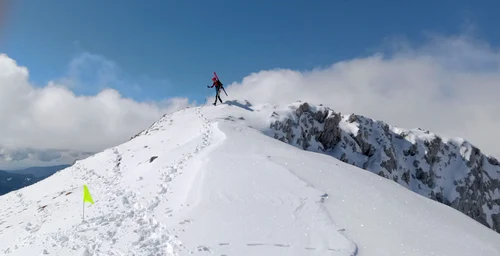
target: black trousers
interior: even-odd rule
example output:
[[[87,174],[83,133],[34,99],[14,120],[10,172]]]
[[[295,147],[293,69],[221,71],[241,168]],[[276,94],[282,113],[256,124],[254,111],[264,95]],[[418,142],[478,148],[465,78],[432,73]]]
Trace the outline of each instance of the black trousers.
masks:
[[[213,104],[216,105],[217,101],[218,98],[221,104],[222,103],[223,103],[220,97],[220,88],[217,89],[216,87],[216,95],[215,100]]]

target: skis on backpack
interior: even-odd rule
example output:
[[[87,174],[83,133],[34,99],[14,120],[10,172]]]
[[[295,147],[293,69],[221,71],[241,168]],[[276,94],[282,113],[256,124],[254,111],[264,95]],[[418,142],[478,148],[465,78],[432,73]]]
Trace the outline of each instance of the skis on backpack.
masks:
[[[216,73],[217,72],[213,72],[215,77],[216,77],[216,79],[220,82],[220,81]],[[228,96],[223,86],[224,85],[221,85],[222,90],[223,90],[226,95],[227,96]],[[221,83],[222,84],[222,81]]]

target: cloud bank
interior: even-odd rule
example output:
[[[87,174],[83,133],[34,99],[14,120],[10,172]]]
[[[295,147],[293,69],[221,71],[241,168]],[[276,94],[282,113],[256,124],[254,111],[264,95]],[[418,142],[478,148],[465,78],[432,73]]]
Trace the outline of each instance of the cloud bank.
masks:
[[[78,68],[84,64],[89,55],[77,59],[71,63],[69,78],[63,78],[55,82],[49,82],[45,87],[37,87],[30,83],[28,68],[20,66],[5,54],[0,54],[0,120],[4,123],[0,127],[0,146],[2,151],[0,160],[10,161],[30,159],[44,162],[65,155],[55,151],[66,150],[81,152],[96,152],[125,141],[160,118],[164,114],[181,109],[192,104],[186,98],[173,98],[160,102],[138,102],[122,96],[117,90],[105,88],[95,95],[83,96],[76,95],[70,88],[78,84],[72,84],[70,78],[79,75]],[[103,86],[111,80],[117,81],[113,67],[104,63],[99,74],[99,80]],[[89,58],[95,62],[100,59]]]
[[[500,139],[495,135],[500,129],[500,96],[500,51],[468,34],[454,37],[432,36],[426,44],[414,46],[404,41],[390,41],[390,50],[384,49],[370,56],[337,62],[328,67],[305,71],[282,69],[268,70],[250,74],[241,81],[230,84],[226,80],[227,99],[245,99],[255,104],[262,103],[287,104],[298,100],[327,105],[345,114],[355,113],[385,121],[390,124],[406,128],[420,127],[446,137],[464,137],[488,154],[500,158]],[[139,102],[125,97],[116,90],[109,88],[109,84],[134,92],[142,89],[121,74],[116,64],[100,56],[83,53],[70,63],[67,76],[53,81],[41,88],[30,83],[28,69],[19,65],[6,55],[0,55],[0,117],[4,124],[0,128],[0,168],[69,163],[76,159],[124,142],[165,114],[193,105],[187,98],[171,98],[161,102]],[[73,93],[80,90],[85,96]],[[214,102],[212,98],[207,100],[207,104]],[[88,84],[94,86],[88,91]]]
[[[500,129],[500,51],[469,35],[461,35],[454,37],[431,36],[426,44],[416,47],[402,41],[393,42],[389,51],[385,53],[375,53],[371,56],[338,62],[326,68],[302,72],[285,69],[263,71],[249,75],[239,82],[228,85],[226,89],[231,98],[246,99],[254,104],[261,103],[287,104],[298,100],[326,105],[345,114],[356,113],[377,119],[402,128],[418,128],[427,129],[445,137],[463,137],[483,150],[483,153],[500,158],[500,138],[496,135]],[[213,97],[206,102],[213,101]]]
[[[0,148],[0,170],[6,170],[19,169],[36,166],[50,166],[64,164],[72,164],[77,159],[82,159],[94,154],[91,152],[86,152],[63,150],[40,149],[24,148],[18,148],[12,149]]]

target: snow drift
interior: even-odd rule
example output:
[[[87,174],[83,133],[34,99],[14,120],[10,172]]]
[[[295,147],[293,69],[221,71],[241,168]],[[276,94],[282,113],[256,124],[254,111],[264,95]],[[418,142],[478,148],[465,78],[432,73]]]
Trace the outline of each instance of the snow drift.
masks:
[[[190,108],[165,116],[129,141],[83,160],[33,185],[0,197],[0,253],[8,255],[293,255],[500,255],[500,235],[469,217],[445,205],[417,194],[392,181],[322,153],[309,152],[270,137],[275,120],[270,117],[279,107],[269,105],[253,106],[248,103],[228,102],[223,106]],[[83,184],[88,186],[96,204],[85,206],[85,220],[82,222]]]

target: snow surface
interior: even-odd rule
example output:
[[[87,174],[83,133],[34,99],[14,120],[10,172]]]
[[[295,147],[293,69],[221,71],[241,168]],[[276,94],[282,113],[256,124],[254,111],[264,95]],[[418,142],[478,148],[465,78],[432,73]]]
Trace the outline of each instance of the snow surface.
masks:
[[[186,109],[164,117],[128,142],[92,156],[38,183],[0,197],[0,254],[5,255],[226,255],[460,255],[500,255],[500,235],[454,209],[414,193],[396,183],[326,155],[302,150],[265,135],[273,111],[285,108],[269,105],[253,106],[245,103],[229,102],[225,105]],[[87,184],[96,204],[85,204],[85,220],[82,222],[82,202],[83,184]]]
[[[350,115],[343,115],[325,107],[307,103],[298,102],[284,107],[277,107],[271,116],[272,121],[269,129],[263,129],[267,135],[304,150],[326,154],[345,162],[387,178],[421,195],[445,204],[456,209],[495,231],[500,233],[500,200],[494,196],[496,189],[500,189],[500,165],[497,160],[484,154],[469,142],[461,138],[444,138],[436,134],[420,129],[404,129],[387,124],[382,121],[354,114]]]

